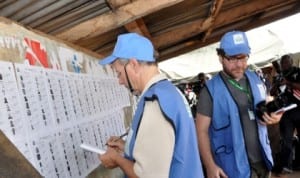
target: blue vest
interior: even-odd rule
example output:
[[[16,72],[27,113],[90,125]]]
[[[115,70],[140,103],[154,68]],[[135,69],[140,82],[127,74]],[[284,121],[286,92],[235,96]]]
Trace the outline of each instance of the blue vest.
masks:
[[[198,149],[197,142],[195,127],[193,119],[188,105],[184,97],[177,88],[172,85],[168,80],[162,80],[157,83],[153,84],[145,93],[140,99],[132,122],[130,135],[131,139],[127,144],[129,143],[129,153],[125,153],[125,156],[129,159],[134,161],[133,154],[133,150],[135,142],[136,136],[138,133],[139,126],[143,113],[144,109],[145,101],[157,100],[163,113],[165,117],[172,125],[174,129],[175,135],[175,143],[169,175],[170,178],[202,178],[203,176],[202,168]]]
[[[230,178],[245,178],[250,177],[251,172],[244,139],[241,121],[240,120],[239,111],[235,102],[221,77],[219,73],[216,77],[207,82],[207,86],[210,93],[213,98],[213,112],[212,121],[209,130],[212,151],[216,164],[220,166]],[[267,128],[257,122],[258,132],[262,155],[268,169],[271,170],[273,163],[268,137]],[[265,100],[265,95],[261,95],[258,85],[262,83],[256,74],[246,70],[246,75],[249,81],[253,97],[253,102],[254,106],[261,101]]]

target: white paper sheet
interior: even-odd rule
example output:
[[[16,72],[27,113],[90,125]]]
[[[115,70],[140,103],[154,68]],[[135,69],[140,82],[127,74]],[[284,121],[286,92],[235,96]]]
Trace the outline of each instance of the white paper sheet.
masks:
[[[116,79],[110,76],[101,77],[82,74],[78,74],[46,69],[19,64],[15,65],[15,72],[12,64],[8,62],[0,62],[0,128],[42,175],[47,178],[60,177],[83,178],[100,163],[96,154],[85,152],[79,147],[83,142],[91,144],[103,149],[108,138],[113,135],[118,136],[125,132],[123,107],[129,104],[129,98],[127,90],[119,86]]]

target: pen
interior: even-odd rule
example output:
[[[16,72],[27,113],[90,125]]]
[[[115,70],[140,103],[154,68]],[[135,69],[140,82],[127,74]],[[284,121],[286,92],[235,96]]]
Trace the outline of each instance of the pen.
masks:
[[[125,134],[120,135],[118,139],[114,140],[117,141],[128,135],[128,132],[123,133]]]
[[[125,132],[125,133],[121,135],[115,140],[113,141],[115,142],[119,140],[128,135],[128,132]],[[104,144],[107,146],[108,144],[109,143]]]

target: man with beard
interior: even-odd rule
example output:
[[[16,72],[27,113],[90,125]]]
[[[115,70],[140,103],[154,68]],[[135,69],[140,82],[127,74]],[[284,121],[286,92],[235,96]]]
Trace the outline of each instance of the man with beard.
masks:
[[[250,53],[250,49],[247,38],[245,33],[240,31],[233,31],[225,34],[221,39],[220,46],[217,51],[221,65],[222,64],[223,70],[216,75],[210,80],[206,82],[206,86],[201,90],[197,110],[196,123],[200,153],[203,162],[206,169],[207,178],[218,177],[243,178],[255,177],[264,178],[269,178],[273,163],[267,132],[266,125],[271,124],[278,123],[283,113],[264,113],[261,119],[255,113],[256,104],[266,99],[266,91],[262,82],[256,73],[252,72],[247,69],[247,63]]]

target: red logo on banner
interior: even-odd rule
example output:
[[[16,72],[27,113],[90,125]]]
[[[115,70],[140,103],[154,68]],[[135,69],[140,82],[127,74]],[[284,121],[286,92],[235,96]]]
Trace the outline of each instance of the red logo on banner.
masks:
[[[29,61],[30,65],[34,65],[37,63],[44,67],[48,68],[49,67],[47,55],[45,48],[41,46],[40,42],[38,41],[31,40],[27,38],[25,38],[26,46],[26,51],[25,58]]]

